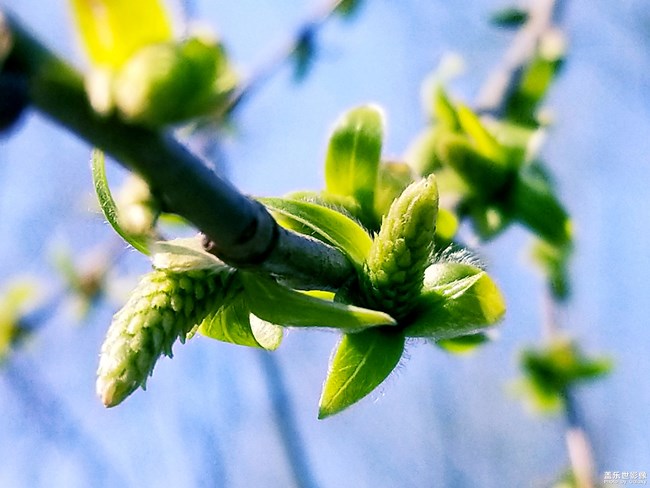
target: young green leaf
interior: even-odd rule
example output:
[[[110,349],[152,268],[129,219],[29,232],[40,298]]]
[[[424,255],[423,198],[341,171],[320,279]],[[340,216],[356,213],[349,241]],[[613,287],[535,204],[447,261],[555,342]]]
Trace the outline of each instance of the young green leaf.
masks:
[[[372,211],[374,195],[383,137],[383,115],[379,108],[373,105],[365,105],[352,110],[343,115],[338,121],[330,138],[325,165],[325,179],[327,192],[335,194],[354,197],[365,211]]]
[[[427,337],[435,340],[446,339],[477,333],[482,329],[499,321],[505,312],[505,301],[496,285],[484,271],[470,264],[448,262],[450,263],[435,263],[426,269],[423,289],[417,307],[412,314],[414,318],[404,331],[407,337]]]
[[[509,206],[514,217],[533,231],[541,238],[556,246],[570,246],[572,239],[572,227],[570,217],[555,195],[550,185],[542,178],[527,171],[521,171],[514,183],[510,196]]]
[[[397,365],[403,353],[405,339],[403,334],[399,331],[389,331],[382,329],[372,329],[354,334],[345,334],[340,342],[332,359],[322,392],[320,401],[318,418],[323,419],[339,412],[357,402],[370,393],[385,380]]]
[[[158,0],[139,0],[135,2],[127,0],[71,0],[75,19],[85,48],[94,64],[118,68],[138,49],[148,44],[172,40],[172,28],[169,17],[162,2]]]
[[[528,19],[529,15],[527,11],[516,7],[507,7],[492,14],[490,21],[495,25],[502,28],[517,28],[522,26]]]
[[[278,220],[280,224],[292,230],[313,236],[339,249],[357,266],[361,266],[372,244],[372,240],[365,230],[352,219],[335,210],[313,203],[297,200],[277,198],[260,198],[259,200],[271,211]]]
[[[484,199],[489,199],[501,191],[510,178],[511,171],[499,161],[487,157],[477,150],[474,144],[465,136],[448,132],[440,137],[438,143],[438,153],[441,161],[455,171],[474,193]]]
[[[91,158],[91,163],[93,182],[100,207],[106,219],[120,237],[137,250],[146,255],[150,255],[149,244],[149,237],[141,235],[135,235],[128,232],[120,225],[117,207],[111,193],[106,176],[104,154],[100,149],[94,149]]]
[[[454,354],[467,354],[472,352],[480,346],[491,340],[486,333],[477,333],[475,334],[466,335],[453,338],[436,341],[436,345],[438,346],[447,352]]]
[[[505,149],[485,126],[478,116],[468,106],[459,103],[457,107],[458,120],[464,133],[471,138],[477,151],[484,156],[492,160],[497,164],[507,166],[507,152]]]
[[[258,317],[274,324],[297,327],[315,327],[336,328],[351,331],[382,325],[396,325],[395,320],[387,314],[381,312],[314,297],[291,289],[279,284],[272,279],[264,276],[241,272],[241,276],[244,286],[246,299],[252,313]]]
[[[458,111],[456,107],[449,97],[447,93],[441,85],[436,84],[433,100],[433,107],[432,114],[434,119],[447,130],[455,132],[461,129],[461,124]]]
[[[278,327],[258,319],[253,320],[242,289],[236,285],[235,289],[231,288],[225,297],[223,305],[204,319],[198,330],[202,335],[224,342],[251,347],[262,347],[266,349],[276,349],[280,344],[282,337],[282,330]]]

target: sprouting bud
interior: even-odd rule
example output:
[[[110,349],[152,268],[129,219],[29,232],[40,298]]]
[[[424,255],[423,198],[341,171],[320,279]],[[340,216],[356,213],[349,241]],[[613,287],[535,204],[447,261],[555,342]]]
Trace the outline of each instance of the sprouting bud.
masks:
[[[429,263],[434,240],[438,207],[438,193],[435,177],[431,176],[409,185],[393,203],[383,220],[380,231],[374,240],[364,266],[365,273],[361,280],[362,293],[370,306],[387,312],[399,320],[408,314],[421,290],[425,269]]]
[[[156,270],[144,276],[123,308],[115,314],[101,349],[96,389],[105,406],[111,407],[120,403],[140,386],[145,387],[147,378],[151,375],[157,360],[163,354],[171,357],[173,344],[179,339],[184,342],[187,335],[212,310],[219,307],[228,278],[209,270],[194,270],[182,273]]]
[[[115,104],[121,116],[130,121],[152,126],[179,123],[195,117],[204,116],[218,109],[235,86],[236,80],[227,60],[223,47],[219,44],[192,38],[180,43],[162,43],[149,45],[138,51],[122,68],[116,77],[113,86]]]

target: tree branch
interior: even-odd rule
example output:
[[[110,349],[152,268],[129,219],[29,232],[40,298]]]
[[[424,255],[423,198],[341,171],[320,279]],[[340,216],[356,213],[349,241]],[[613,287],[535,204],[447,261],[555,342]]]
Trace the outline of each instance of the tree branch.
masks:
[[[504,105],[510,93],[518,81],[521,70],[533,57],[543,36],[552,30],[554,21],[559,17],[564,4],[563,0],[535,0],[530,2],[529,15],[525,24],[517,33],[498,68],[491,73],[479,91],[475,105],[479,112],[499,116],[504,109]]]
[[[256,269],[286,278],[295,286],[335,289],[347,280],[352,272],[352,266],[341,252],[317,240],[290,232],[280,227],[262,205],[244,196],[229,183],[218,176],[205,164],[167,133],[124,122],[115,115],[104,117],[94,112],[86,95],[81,75],[47,49],[29,34],[13,19],[7,16],[0,27],[11,39],[11,50],[4,67],[20,74],[27,80],[29,101],[33,106],[58,123],[64,126],[91,144],[104,150],[127,168],[139,173],[149,184],[167,208],[187,219],[208,237],[210,251],[232,266]]]

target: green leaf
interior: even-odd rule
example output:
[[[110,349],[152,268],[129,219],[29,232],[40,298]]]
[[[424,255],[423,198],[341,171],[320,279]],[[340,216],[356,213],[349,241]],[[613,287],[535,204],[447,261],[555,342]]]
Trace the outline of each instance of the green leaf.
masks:
[[[537,240],[533,245],[531,253],[533,260],[544,274],[554,297],[559,301],[566,300],[570,293],[570,287],[568,267],[569,259],[571,255],[571,246],[556,246],[542,240]]]
[[[21,317],[26,313],[27,309],[32,307],[38,292],[36,284],[26,280],[20,280],[12,283],[8,286],[0,291],[0,363],[5,359],[17,342],[24,338],[30,332],[21,323]]]
[[[376,329],[372,329],[354,334],[345,334],[340,342],[332,359],[324,385],[320,401],[318,418],[322,419],[337,413],[359,401],[381,384],[397,365],[403,353],[405,339],[403,333]]]
[[[433,100],[433,108],[432,113],[433,117],[441,126],[450,131],[455,132],[461,129],[461,124],[457,108],[451,100],[446,91],[441,85],[437,84],[435,88]]]
[[[299,37],[291,56],[294,63],[294,80],[298,82],[303,81],[313,66],[316,55],[316,46],[313,29],[308,28],[303,31]]]
[[[340,14],[343,18],[350,18],[354,16],[358,11],[363,2],[360,0],[341,0],[336,8],[336,12]]]
[[[176,272],[185,272],[190,270],[209,269],[225,273],[231,273],[235,270],[224,263],[215,256],[209,253],[203,248],[201,235],[189,238],[180,238],[167,241],[160,241],[153,244],[153,248],[152,263],[155,268]]]
[[[350,110],[339,119],[330,138],[325,165],[325,173],[326,191],[335,194],[354,197],[359,203],[364,211],[371,212],[373,207],[374,193],[380,159],[383,135],[383,116],[381,110],[373,105],[367,105]]]
[[[395,320],[385,313],[319,298],[290,289],[265,276],[242,272],[241,277],[243,282],[248,304],[252,313],[258,317],[274,324],[296,327],[322,327],[343,329],[349,331],[355,331],[370,327],[375,327],[381,325],[396,325]]]
[[[162,1],[156,0],[139,0],[135,2],[127,0],[72,0],[74,17],[85,48],[94,64],[118,68],[138,49],[148,44],[167,41],[172,39],[172,26],[167,12]]]
[[[520,221],[541,238],[556,246],[569,246],[572,241],[572,227],[570,218],[566,211],[555,195],[550,185],[542,178],[528,171],[521,171],[511,190],[509,205],[514,218]]]
[[[453,338],[440,340],[435,343],[437,345],[447,352],[455,354],[467,354],[473,352],[480,346],[491,340],[486,333],[478,333],[476,334],[466,335]]]
[[[498,205],[491,205],[481,201],[471,201],[467,203],[469,216],[471,216],[474,228],[477,233],[483,240],[487,241],[495,237],[503,231],[511,223],[512,219],[510,215],[506,213],[502,207]]]
[[[224,342],[251,347],[261,347],[267,349],[275,349],[279,346],[282,339],[282,332],[281,328],[252,316],[247,303],[242,288],[229,291],[223,305],[204,319],[199,328],[199,333],[208,337]]]
[[[427,337],[435,340],[446,339],[477,333],[482,329],[499,321],[505,313],[505,301],[497,286],[485,272],[470,264],[449,262],[432,264],[425,272],[424,284],[417,308],[412,313],[412,321],[405,330],[406,335],[412,337]]]
[[[458,119],[463,132],[472,139],[476,151],[497,164],[507,167],[507,152],[490,131],[485,126],[478,116],[468,107],[462,104],[458,104],[457,109]]]
[[[146,236],[131,234],[124,230],[120,224],[116,205],[111,193],[106,176],[104,154],[100,149],[93,149],[91,159],[91,163],[93,182],[100,207],[106,219],[116,232],[122,238],[135,249],[146,255],[150,255],[149,244],[149,238]]]
[[[316,204],[303,201],[278,198],[260,198],[259,201],[265,205],[274,215],[280,224],[294,231],[313,236],[339,249],[357,266],[362,266],[372,244],[372,239],[360,225],[350,218],[335,210]]]
[[[475,194],[486,200],[501,192],[506,184],[510,179],[511,172],[509,168],[500,162],[486,156],[477,150],[476,146],[465,136],[452,133],[447,133],[440,137],[438,143],[438,154],[443,163],[453,169]]]
[[[507,28],[520,28],[528,19],[529,15],[527,11],[516,7],[508,7],[495,12],[491,17],[491,22],[498,27]]]
[[[434,240],[436,249],[444,249],[451,243],[457,232],[459,227],[459,223],[458,219],[454,213],[444,208],[440,207],[439,206],[436,224],[436,231]]]

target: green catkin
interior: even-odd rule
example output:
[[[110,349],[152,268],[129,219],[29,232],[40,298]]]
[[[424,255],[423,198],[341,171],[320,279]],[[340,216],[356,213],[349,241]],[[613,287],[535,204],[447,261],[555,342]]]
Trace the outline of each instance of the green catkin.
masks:
[[[421,290],[425,270],[429,263],[434,240],[438,207],[438,193],[435,177],[431,175],[410,185],[403,192],[392,204],[382,223],[379,234],[375,238],[364,266],[364,275],[361,280],[362,293],[370,306],[387,312],[399,320],[407,316]]]
[[[98,371],[97,392],[106,407],[116,406],[139,387],[145,387],[147,378],[151,375],[156,362],[161,355],[172,356],[172,345],[179,339],[184,342],[186,336],[207,314],[221,303],[228,276],[223,276],[210,270],[198,270],[182,273],[156,270],[144,276],[123,308],[115,314],[101,350]]]

